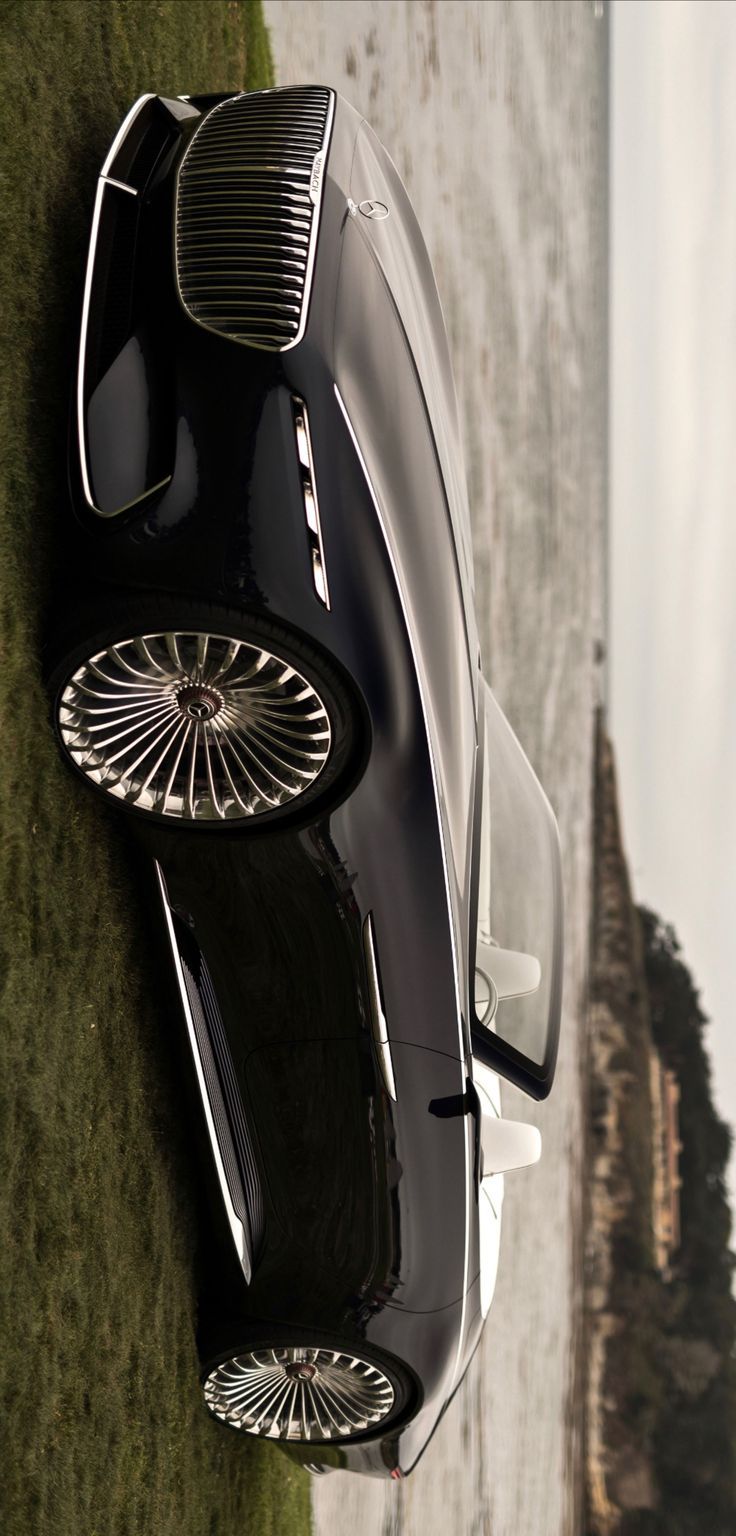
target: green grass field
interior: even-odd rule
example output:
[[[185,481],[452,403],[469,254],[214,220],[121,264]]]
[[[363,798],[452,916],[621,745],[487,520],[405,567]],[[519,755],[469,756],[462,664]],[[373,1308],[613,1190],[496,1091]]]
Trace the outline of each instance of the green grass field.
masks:
[[[157,981],[146,969],[146,940],[125,839],[57,761],[40,679],[39,649],[44,611],[54,588],[56,539],[66,517],[65,442],[85,254],[96,173],[116,126],[143,89],[167,94],[266,85],[272,79],[269,47],[259,4],[233,0],[5,0],[0,10],[0,78],[4,107],[0,154],[0,292],[2,303],[0,530],[0,837],[2,1018],[0,1028],[0,1524],[5,1536],[55,1532],[62,1536],[249,1536],[289,1536],[309,1530],[308,1479],[275,1451],[221,1431],[201,1407],[194,1339],[196,1308],[196,1231],[193,1177],[176,1071],[172,1021],[157,1003]]]

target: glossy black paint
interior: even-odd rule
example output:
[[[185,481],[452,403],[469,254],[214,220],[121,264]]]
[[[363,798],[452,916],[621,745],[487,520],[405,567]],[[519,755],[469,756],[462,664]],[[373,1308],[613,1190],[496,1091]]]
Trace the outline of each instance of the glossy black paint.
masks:
[[[299,631],[338,662],[354,688],[365,727],[365,760],[343,801],[269,835],[183,831],[130,820],[147,858],[161,865],[171,906],[207,960],[253,1136],[264,1198],[265,1234],[250,1287],[245,1286],[215,1191],[201,1342],[204,1359],[266,1331],[368,1344],[404,1363],[414,1387],[407,1423],[363,1445],[307,1449],[303,1459],[386,1473],[411,1470],[456,1388],[479,1337],[476,1122],[469,1037],[478,656],[465,485],[446,337],[428,258],[404,189],[379,142],[347,103],[337,99],[323,194],[318,252],[306,336],[292,351],[268,355],[197,328],[177,297],[172,248],[176,168],[202,112],[222,98],[196,98],[188,104],[151,101],[107,172],[136,184],[137,198],[113,188],[104,192],[105,224],[127,219],[131,279],[120,325],[120,361],[94,389],[112,342],[98,336],[82,403],[88,479],[100,515],[90,507],[74,415],[69,470],[74,520],[65,543],[67,564],[58,592],[59,630],[70,613],[115,615],[134,593],[154,604],[162,594],[270,616]],[[314,591],[294,437],[292,395],[308,404],[331,602],[328,612]],[[372,1040],[361,925],[372,912],[397,1086],[396,1103],[385,1092]],[[541,1087],[485,1039],[476,1051],[535,1094],[549,1089],[553,1062]],[[355,210],[366,197],[385,200],[391,217],[376,224]],[[90,325],[105,293],[94,278]]]

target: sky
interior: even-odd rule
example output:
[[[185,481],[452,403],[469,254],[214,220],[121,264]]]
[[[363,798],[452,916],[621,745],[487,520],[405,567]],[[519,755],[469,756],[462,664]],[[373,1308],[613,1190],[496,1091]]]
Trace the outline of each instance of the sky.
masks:
[[[711,1023],[708,1035],[719,1111],[736,1125],[736,498],[736,4],[731,0],[615,0],[612,8],[611,393],[611,728],[618,761],[625,839],[636,897],[673,922]],[[731,1207],[736,1211],[736,1157],[731,1159]]]

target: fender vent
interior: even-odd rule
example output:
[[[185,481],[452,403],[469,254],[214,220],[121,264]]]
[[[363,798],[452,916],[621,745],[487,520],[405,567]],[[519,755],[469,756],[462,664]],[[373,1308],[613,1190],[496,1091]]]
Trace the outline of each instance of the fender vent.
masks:
[[[206,328],[246,345],[280,352],[296,344],[305,328],[319,218],[323,166],[329,142],[334,94],[322,87],[298,87],[236,96],[213,108],[196,132],[179,168],[176,214],[176,265],[180,299],[191,317]]]

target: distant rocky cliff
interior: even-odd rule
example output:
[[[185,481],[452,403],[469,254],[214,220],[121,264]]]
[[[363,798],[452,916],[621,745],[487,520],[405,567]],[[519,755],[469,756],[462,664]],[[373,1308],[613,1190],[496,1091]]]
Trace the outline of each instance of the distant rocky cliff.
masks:
[[[655,1496],[651,1460],[638,1435],[629,1433],[611,1390],[612,1340],[623,1333],[627,1321],[619,1303],[615,1271],[616,1249],[625,1232],[635,1229],[646,1245],[649,1222],[649,1171],[652,1165],[648,1061],[651,1037],[640,918],[633,901],[622,842],[612,748],[600,722],[597,735],[594,822],[594,884],[592,916],[589,1025],[589,1199],[585,1252],[587,1343],[587,1458],[589,1529],[601,1536],[618,1531],[623,1510],[652,1507]]]
[[[731,1292],[734,1261],[729,1251],[730,1217],[724,1185],[731,1135],[713,1108],[705,1034],[707,1023],[673,929],[634,904],[622,841],[613,755],[602,717],[597,728],[594,821],[594,863],[588,1032],[588,1207],[585,1248],[587,1534],[593,1536],[732,1536],[736,1526],[736,1303]]]

